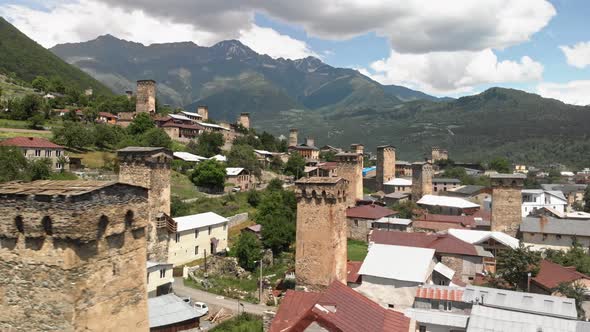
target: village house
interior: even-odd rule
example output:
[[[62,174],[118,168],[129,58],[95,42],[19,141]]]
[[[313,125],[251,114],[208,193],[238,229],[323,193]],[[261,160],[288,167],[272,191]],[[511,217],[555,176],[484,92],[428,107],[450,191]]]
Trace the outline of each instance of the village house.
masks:
[[[454,215],[471,215],[480,210],[480,205],[474,203],[461,198],[448,196],[429,195],[425,195],[416,203],[420,206],[427,209],[430,213]]]
[[[322,292],[287,291],[269,328],[269,332],[288,332],[311,331],[346,332],[370,331],[375,332],[410,332],[410,319],[399,312],[386,309],[338,281],[334,282]]]
[[[433,187],[433,191],[436,192],[446,192],[449,190],[455,189],[461,185],[461,181],[459,179],[447,178],[434,178],[432,179]]]
[[[198,309],[174,294],[170,294],[154,297],[148,299],[149,327],[149,332],[162,332],[183,331],[187,330],[198,329],[200,325],[200,318],[206,315],[207,311],[202,309]]]
[[[383,218],[396,216],[397,212],[393,210],[374,204],[368,205],[361,205],[349,208],[346,211],[348,233],[347,237],[354,240],[367,241],[368,239],[369,233],[373,227],[373,223]]]
[[[590,290],[590,276],[584,274],[577,271],[575,267],[573,266],[566,267],[543,259],[540,263],[540,269],[536,276],[531,279],[531,292],[542,294],[557,296],[562,296],[558,291],[559,285],[563,283],[568,284],[572,284],[577,283],[586,286],[586,296],[590,295],[589,288]]]
[[[261,237],[262,225],[258,224],[254,224],[254,225],[249,226],[242,229],[241,232],[242,233],[251,233],[255,235],[256,237],[260,239]]]
[[[459,197],[470,201],[483,206],[485,200],[491,198],[491,190],[483,186],[473,185],[464,185],[448,190],[445,194],[446,196]]]
[[[404,310],[405,315],[417,321],[417,331],[432,332],[453,332],[466,331],[467,325],[472,304],[463,302],[464,287],[455,287],[432,285],[425,285],[417,288],[412,308]]]
[[[96,121],[97,123],[112,124],[112,125],[116,124],[118,119],[117,115],[107,112],[99,112]]]
[[[538,210],[544,208],[550,208],[561,213],[565,212],[568,203],[565,197],[561,191],[550,191],[539,189],[522,189],[522,217],[525,217],[535,213]]]
[[[361,261],[348,261],[347,264],[347,286],[353,288],[358,287],[362,282],[362,276],[358,273],[361,267],[363,262]]]
[[[412,163],[405,161],[397,160],[395,163],[396,177],[412,177]]]
[[[172,284],[174,280],[172,272],[173,264],[147,261],[147,287],[148,297],[152,297],[164,295],[170,293],[172,290]]]
[[[158,127],[162,128],[171,139],[180,142],[187,143],[191,140],[197,138],[204,129],[199,124],[195,123],[189,118],[181,114],[170,114],[164,117],[155,118]]]
[[[573,209],[576,204],[584,207],[584,193],[588,184],[542,184],[541,186],[543,190],[550,191],[558,191],[562,192],[566,199],[567,203],[569,209]]]
[[[546,216],[528,217],[524,218],[520,227],[520,233],[524,244],[530,246],[538,250],[548,249],[563,250],[569,250],[575,241],[579,243],[586,251],[590,246],[590,228],[587,220],[569,219],[559,219]]]
[[[36,160],[45,158],[51,160],[51,166],[54,171],[69,170],[69,162],[63,162],[68,160],[65,154],[65,148],[46,139],[34,137],[15,137],[0,141],[0,146],[11,146],[19,148],[28,160]]]
[[[490,223],[491,215],[490,211],[480,210],[472,215],[460,215],[462,216],[453,215],[433,214],[427,213],[416,217],[412,224],[412,228],[417,231],[436,232],[443,231],[454,228],[457,229],[469,229],[490,230]]]
[[[170,242],[168,262],[176,266],[185,264],[210,255],[225,251],[227,250],[228,228],[228,219],[211,212],[207,212],[198,214],[173,218],[177,225],[177,230]]]
[[[408,247],[435,249],[436,260],[453,270],[457,275],[458,280],[464,282],[474,281],[476,275],[488,269],[486,265],[494,266],[493,262],[494,256],[479,245],[475,245],[468,243],[448,234],[392,232],[376,230],[370,234],[370,243]]]
[[[178,151],[177,152],[173,152],[173,158],[177,160],[181,160],[186,162],[197,163],[208,159],[188,152]]]
[[[405,178],[397,177],[390,180],[384,183],[383,182],[384,192],[385,194],[394,193],[392,192],[401,193],[411,193],[412,185],[412,180],[407,178]]]
[[[226,187],[230,190],[237,190],[238,187],[240,191],[246,191],[251,189],[255,189],[256,185],[255,180],[255,176],[248,171],[244,168],[234,167],[226,167],[226,183],[232,184],[232,187]]]
[[[308,163],[315,163],[319,162],[319,149],[316,147],[312,145],[312,146],[305,144],[302,144],[294,146],[289,146],[288,149],[290,153],[297,153],[301,155],[305,160]]]

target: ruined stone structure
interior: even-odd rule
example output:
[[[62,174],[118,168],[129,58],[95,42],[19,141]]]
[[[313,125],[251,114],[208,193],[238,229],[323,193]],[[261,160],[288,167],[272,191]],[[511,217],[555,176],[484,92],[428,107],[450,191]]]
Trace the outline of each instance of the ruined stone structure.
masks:
[[[145,113],[155,114],[156,110],[156,82],[153,80],[137,80],[136,105],[136,113],[146,112]]]
[[[148,205],[147,209],[148,217],[147,239],[148,243],[147,247],[148,259],[153,261],[164,262],[168,262],[168,253],[169,249],[170,233],[174,231],[173,226],[169,221],[170,209],[170,163],[172,159],[172,155],[170,151],[164,148],[150,147],[129,147],[118,150],[119,170],[119,182],[140,186],[148,189]]]
[[[311,147],[315,146],[315,142],[314,138],[310,137],[307,137],[306,140],[306,145]]]
[[[294,128],[291,128],[289,134],[289,146],[297,146],[298,144],[298,129]]]
[[[149,331],[146,283],[146,238],[148,194],[145,188],[112,182],[88,181],[37,181],[30,183],[7,183],[0,185],[0,331]]]
[[[376,191],[384,191],[384,187],[383,184],[395,178],[396,164],[396,151],[394,146],[388,145],[378,146],[377,149],[376,177]]]
[[[492,203],[491,230],[504,232],[512,236],[515,236],[522,221],[522,194],[521,192],[527,175],[521,174],[498,174],[491,175],[492,189]]]
[[[250,127],[250,113],[244,112],[240,114],[240,116],[238,122],[240,124],[245,128],[249,129]]]
[[[412,164],[412,188],[411,195],[412,201],[416,202],[421,199],[425,195],[429,195],[433,193],[433,187],[432,180],[434,172],[431,162],[416,162]]]
[[[312,177],[300,179],[296,182],[297,212],[296,247],[296,258],[295,271],[297,283],[312,288],[319,288],[327,286],[334,280],[338,280],[345,284],[347,273],[347,254],[346,197],[348,193],[348,184],[346,180],[339,177]]]
[[[357,153],[363,155],[364,153],[364,145],[360,144],[351,144],[351,152],[353,153]]]
[[[206,106],[197,106],[197,114],[201,115],[202,119],[202,121],[207,121],[209,118],[208,107]]]
[[[448,160],[448,151],[440,148],[438,147],[432,147],[431,152],[431,162],[434,163],[439,160]]]
[[[347,198],[349,206],[355,206],[357,200],[362,200],[363,196],[363,179],[362,175],[363,161],[362,155],[357,153],[340,153],[336,155],[337,166],[336,171],[337,176],[347,180],[349,188]]]

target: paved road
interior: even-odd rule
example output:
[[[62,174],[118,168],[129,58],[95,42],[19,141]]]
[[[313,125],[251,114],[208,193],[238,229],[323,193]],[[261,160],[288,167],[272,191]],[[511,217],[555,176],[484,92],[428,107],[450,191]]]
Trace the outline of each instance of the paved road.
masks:
[[[234,299],[226,298],[219,295],[210,293],[189,287],[184,286],[182,278],[178,277],[174,279],[173,289],[175,293],[180,296],[190,296],[193,301],[198,301],[207,303],[210,306],[222,307],[235,313],[238,308],[238,301]],[[240,306],[240,312],[245,311],[245,312],[261,316],[263,312],[269,310],[276,311],[276,308],[263,305],[252,304],[244,301],[240,301],[243,307]]]

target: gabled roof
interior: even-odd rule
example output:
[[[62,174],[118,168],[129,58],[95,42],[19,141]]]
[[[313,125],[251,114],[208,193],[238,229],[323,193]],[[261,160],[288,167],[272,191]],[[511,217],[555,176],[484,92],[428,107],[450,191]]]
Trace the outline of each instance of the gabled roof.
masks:
[[[359,283],[360,279],[359,271],[361,267],[363,262],[361,261],[348,261],[347,264],[347,283]]]
[[[204,315],[204,312],[199,312],[190,305],[174,294],[168,294],[150,298],[148,300],[149,326],[152,328],[161,327],[178,323],[197,318]]]
[[[481,244],[491,239],[492,239],[506,246],[513,248],[517,248],[519,245],[519,240],[509,235],[502,232],[496,231],[465,230],[461,229],[449,229],[448,234],[452,235],[458,238],[463,241],[474,244]]]
[[[34,148],[55,149],[63,149],[64,147],[56,144],[48,140],[43,138],[33,137],[15,137],[4,140],[0,141],[0,146],[14,146],[24,148]]]
[[[476,185],[464,185],[459,187],[458,187],[448,190],[448,192],[451,192],[460,195],[471,196],[479,193],[487,187]]]
[[[226,170],[226,175],[229,176],[236,176],[243,172],[245,170],[244,168],[234,167],[227,167]]]
[[[461,240],[449,234],[437,234],[417,232],[417,233],[402,232],[379,230],[372,230],[369,241],[379,244],[421,248],[428,248],[436,250],[437,253],[444,254],[453,254],[473,256],[480,256],[480,255],[474,245]]]
[[[479,205],[461,198],[448,196],[429,195],[425,195],[416,203],[420,205],[438,206],[451,207],[463,209],[470,208],[478,208],[481,206]]]
[[[550,234],[586,236],[590,236],[590,228],[587,220],[571,219],[560,219],[544,216],[539,217],[529,217],[523,218],[520,228],[520,232],[533,233]]]
[[[349,218],[354,218],[369,219],[374,220],[393,215],[397,214],[397,212],[393,210],[378,205],[372,204],[367,205],[361,205],[354,207],[346,209],[346,216]]]
[[[220,162],[225,162],[227,161],[227,157],[226,157],[222,155],[218,154],[219,155],[216,155],[208,159],[213,159]]]
[[[410,186],[412,185],[412,181],[411,179],[401,178],[395,178],[388,181],[383,184],[383,185],[402,186]]]
[[[303,331],[314,322],[330,331],[351,332],[365,331],[378,332],[405,332],[409,330],[410,320],[401,313],[386,309],[350,288],[335,280],[323,293],[308,293],[288,290],[270,327],[269,332],[298,332]]]
[[[417,288],[415,298],[421,298],[439,300],[444,300],[460,302],[462,301],[463,293],[464,289],[456,287],[444,286],[425,285]]]
[[[590,276],[584,274],[576,271],[575,267],[565,267],[555,263],[543,259],[540,264],[540,269],[537,275],[531,280],[535,283],[547,290],[552,290],[558,287],[560,283],[570,283],[582,279],[586,279],[590,280]]]
[[[182,152],[178,151],[180,152],[174,152],[173,155],[175,157],[182,160],[190,162],[198,162],[203,160],[207,160],[207,158],[203,157],[193,154],[186,152]]]
[[[359,275],[365,275],[388,279],[421,283],[425,282],[431,274],[434,266],[432,260],[435,253],[435,249],[430,249],[418,247],[378,244],[373,243],[370,246],[366,257],[359,271]]]
[[[213,212],[207,212],[203,213],[180,217],[172,218],[177,224],[177,232],[193,229],[209,226],[225,223],[228,219],[217,214]]]
[[[572,319],[567,319],[543,315],[496,308],[485,305],[474,305],[471,312],[467,328],[467,332],[505,332],[509,331],[528,332],[570,332],[585,331],[578,328],[583,322]]]
[[[458,183],[462,182],[458,179],[454,178],[433,178],[432,181],[434,183]]]

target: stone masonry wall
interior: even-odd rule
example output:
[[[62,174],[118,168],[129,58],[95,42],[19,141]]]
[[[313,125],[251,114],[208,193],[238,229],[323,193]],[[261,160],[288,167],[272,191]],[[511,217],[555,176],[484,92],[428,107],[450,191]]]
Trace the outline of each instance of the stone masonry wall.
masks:
[[[522,221],[522,213],[521,209],[522,199],[521,189],[514,187],[492,187],[492,206],[491,229],[493,231],[501,231],[513,236],[515,236]]]
[[[241,224],[249,220],[249,215],[246,211],[246,213],[237,214],[228,218],[228,227],[230,228]]]
[[[349,218],[347,218],[347,238],[366,242],[368,241],[368,237],[371,227],[373,220]]]
[[[337,171],[336,169],[337,176],[347,180],[349,184],[346,197],[348,202],[348,206],[356,206],[356,200],[361,200],[363,197],[363,188],[362,165],[362,156],[358,155],[350,156],[337,156],[338,160]]]
[[[149,330],[145,272],[146,260],[145,237],[147,194],[144,189],[126,186],[114,186],[90,197],[74,197],[66,200],[23,197],[0,197],[0,331],[112,331],[116,330],[145,331]]]
[[[296,276],[298,284],[312,287],[324,287],[329,285],[334,279],[346,283],[347,267],[347,256],[346,198],[343,194],[346,188],[346,182],[340,179],[338,183],[330,185],[297,184],[298,188],[296,192],[298,198],[296,242]]]
[[[143,81],[137,81],[136,106],[136,112],[138,113],[142,112],[149,113],[155,113],[156,107],[156,81],[147,80]]]
[[[376,180],[376,191],[384,191],[383,183],[389,181],[395,177],[395,163],[396,159],[395,152],[395,148],[391,146],[381,146],[377,148]]]
[[[431,195],[433,192],[433,187],[432,180],[434,172],[431,163],[413,163],[412,166],[412,201],[416,202],[421,199],[425,195]]]

